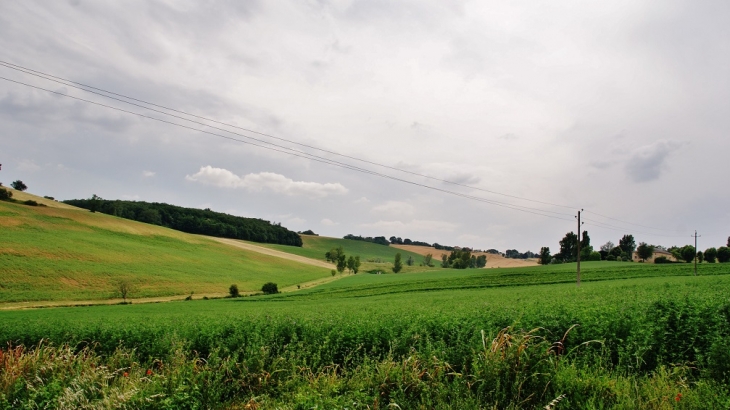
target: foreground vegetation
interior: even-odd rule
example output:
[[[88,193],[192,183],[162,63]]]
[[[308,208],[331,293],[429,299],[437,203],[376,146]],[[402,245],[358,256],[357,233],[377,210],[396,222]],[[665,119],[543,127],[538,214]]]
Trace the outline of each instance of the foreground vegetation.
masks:
[[[727,408],[730,404],[730,299],[730,273],[726,265],[714,265],[695,278],[681,266],[597,262],[584,264],[584,282],[580,288],[567,282],[573,274],[569,265],[515,269],[466,270],[396,275],[355,275],[309,291],[236,299],[8,312],[1,312],[0,341],[24,348],[5,348],[0,366],[0,405],[9,408],[35,405],[57,407],[204,408],[209,407],[278,408],[438,408],[542,408],[554,401],[552,408]]]

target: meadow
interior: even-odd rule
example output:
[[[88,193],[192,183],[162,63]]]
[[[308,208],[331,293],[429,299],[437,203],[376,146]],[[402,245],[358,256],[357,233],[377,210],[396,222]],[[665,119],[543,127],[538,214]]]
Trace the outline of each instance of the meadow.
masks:
[[[598,262],[583,264],[583,285],[575,287],[574,265],[376,275],[353,275],[307,291],[232,299],[0,312],[0,341],[25,348],[6,348],[0,368],[0,406],[52,405],[151,408],[541,408],[553,402],[551,408],[728,408],[730,404],[730,297],[730,264],[700,265],[700,276],[693,276],[688,264],[656,265],[634,263]]]
[[[129,294],[132,298],[196,294],[225,295],[230,285],[236,283],[242,292],[258,292],[264,283],[272,281],[282,287],[295,285],[328,277],[329,270],[227,246],[202,237],[187,234],[156,226],[73,208],[46,200],[47,207],[34,207],[16,203],[0,202],[0,227],[2,234],[0,245],[0,302],[97,300],[118,297],[117,286],[122,281],[127,281],[135,290]]]

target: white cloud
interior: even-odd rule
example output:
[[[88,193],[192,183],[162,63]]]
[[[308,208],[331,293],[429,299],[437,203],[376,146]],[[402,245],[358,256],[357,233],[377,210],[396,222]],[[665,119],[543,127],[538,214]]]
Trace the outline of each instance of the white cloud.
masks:
[[[22,172],[36,172],[42,169],[42,167],[38,165],[33,161],[31,160],[25,159],[20,161],[19,165],[17,167],[18,170]]]
[[[322,198],[331,195],[344,195],[349,190],[339,183],[326,183],[295,181],[283,175],[269,172],[253,173],[241,177],[226,169],[209,166],[203,166],[195,175],[186,175],[186,180],[226,188],[243,188],[257,192],[268,190],[277,193],[293,196],[304,196]]]
[[[360,198],[352,202],[355,203],[368,203],[371,201],[366,198],[364,196]]]
[[[340,224],[336,222],[335,222],[330,219],[326,218],[325,218],[321,220],[320,223],[325,226],[336,226]]]
[[[424,232],[453,232],[458,226],[456,224],[444,221],[422,220],[415,219],[408,222],[404,222],[397,220],[386,221],[382,220],[372,223],[359,224],[359,226],[363,228],[374,228],[383,230],[387,230],[391,232],[415,231]]]
[[[387,201],[386,203],[376,206],[372,208],[372,212],[376,213],[385,214],[391,216],[410,216],[414,214],[415,208],[408,203],[399,201]]]
[[[156,172],[150,171],[145,170],[144,172],[143,170],[142,176],[146,178],[153,177],[156,175]]]

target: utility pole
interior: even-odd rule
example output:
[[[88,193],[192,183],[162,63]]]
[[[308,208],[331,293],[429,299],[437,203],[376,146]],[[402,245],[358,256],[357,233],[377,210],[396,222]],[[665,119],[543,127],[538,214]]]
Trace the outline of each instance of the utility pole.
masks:
[[[582,209],[578,212],[577,216],[578,228],[577,239],[578,237],[577,246],[577,285],[579,288],[580,284],[580,259],[581,241],[582,237],[581,230],[581,222],[580,217]]]
[[[697,253],[698,252],[697,247],[697,239],[698,237],[696,229],[695,232],[693,236],[695,240],[694,251],[695,252],[694,259],[694,275],[697,276],[697,264],[698,260]],[[701,236],[702,235],[698,236],[701,237]]]

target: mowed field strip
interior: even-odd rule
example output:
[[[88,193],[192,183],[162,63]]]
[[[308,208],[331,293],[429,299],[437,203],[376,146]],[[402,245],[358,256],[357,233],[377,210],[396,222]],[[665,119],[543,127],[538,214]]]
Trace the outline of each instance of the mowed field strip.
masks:
[[[276,257],[314,266],[330,269],[335,268],[334,264],[282,251],[253,244],[252,243],[239,240],[224,238],[203,236],[206,238],[231,246]]]

